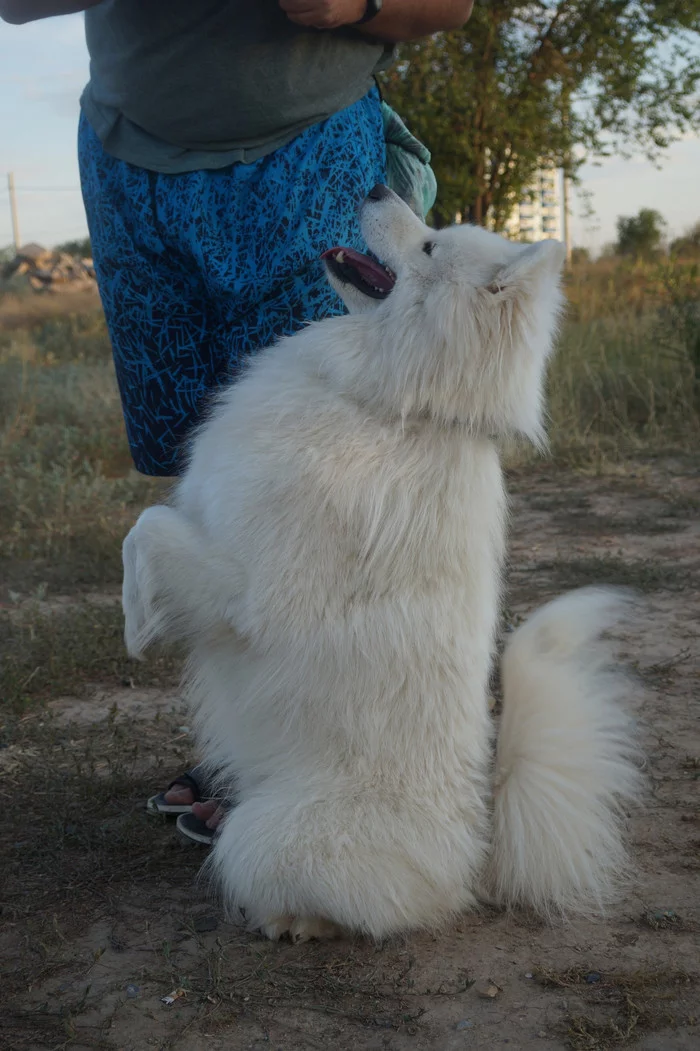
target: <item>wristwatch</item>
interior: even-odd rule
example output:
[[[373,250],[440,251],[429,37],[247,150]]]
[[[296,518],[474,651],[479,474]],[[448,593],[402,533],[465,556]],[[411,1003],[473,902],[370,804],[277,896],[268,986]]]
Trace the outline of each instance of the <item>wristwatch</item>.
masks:
[[[365,24],[377,16],[381,12],[383,4],[383,0],[367,0],[365,12],[363,16],[353,24],[358,25]]]

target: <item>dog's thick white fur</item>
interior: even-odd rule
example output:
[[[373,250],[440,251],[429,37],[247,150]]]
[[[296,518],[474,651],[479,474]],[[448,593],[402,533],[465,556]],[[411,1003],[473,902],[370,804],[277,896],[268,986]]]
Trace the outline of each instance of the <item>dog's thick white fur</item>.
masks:
[[[227,817],[210,859],[227,901],[272,938],[288,932],[298,940],[349,929],[379,938],[408,929],[436,925],[482,896],[547,912],[589,909],[606,901],[625,866],[619,803],[638,791],[631,730],[621,702],[627,681],[609,666],[608,646],[598,638],[621,607],[615,593],[591,589],[565,596],[540,610],[510,638],[503,661],[504,708],[495,761],[487,686],[498,614],[506,512],[496,438],[513,431],[540,442],[543,374],[561,309],[559,243],[518,246],[476,227],[428,230],[393,193],[372,193],[362,207],[363,232],[372,250],[396,272],[396,286],[384,300],[371,299],[336,276],[331,279],[355,314],[313,324],[259,356],[241,380],[224,394],[194,443],[190,462],[170,505],[144,511],[124,543],[126,643],[135,656],[156,638],[183,638],[189,645],[188,689],[201,749],[225,782],[237,779],[238,804]]]

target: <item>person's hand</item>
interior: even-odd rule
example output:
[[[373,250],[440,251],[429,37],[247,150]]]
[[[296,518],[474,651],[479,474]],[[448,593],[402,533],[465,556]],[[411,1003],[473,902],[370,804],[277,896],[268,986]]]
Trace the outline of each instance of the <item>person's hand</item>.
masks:
[[[291,21],[299,25],[328,30],[355,23],[364,16],[366,8],[366,0],[279,0],[279,5]]]

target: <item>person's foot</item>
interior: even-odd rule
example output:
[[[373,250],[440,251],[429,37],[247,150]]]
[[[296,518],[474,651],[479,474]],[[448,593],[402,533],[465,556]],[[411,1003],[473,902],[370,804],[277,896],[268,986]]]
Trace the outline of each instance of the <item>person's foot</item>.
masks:
[[[226,813],[227,805],[215,800],[193,803],[190,812],[181,814],[177,820],[176,827],[179,833],[185,840],[207,847],[212,845],[217,835],[220,824]]]
[[[192,805],[192,813],[212,831],[216,829],[224,816],[225,812],[224,807],[214,800],[203,802],[194,802]]]
[[[167,804],[177,806],[191,806],[195,801],[194,794],[191,788],[176,785],[163,792],[163,799]]]
[[[150,812],[165,815],[177,816],[177,829],[187,839],[203,845],[212,845],[217,829],[225,815],[226,807],[220,800],[210,798],[213,787],[207,778],[203,767],[199,766],[182,774],[171,783],[166,790],[148,800],[147,807]]]
[[[165,791],[159,793],[148,800],[146,806],[150,813],[173,816],[191,812],[193,804],[212,799],[212,787],[206,775],[205,768],[201,765],[186,771],[172,781]]]

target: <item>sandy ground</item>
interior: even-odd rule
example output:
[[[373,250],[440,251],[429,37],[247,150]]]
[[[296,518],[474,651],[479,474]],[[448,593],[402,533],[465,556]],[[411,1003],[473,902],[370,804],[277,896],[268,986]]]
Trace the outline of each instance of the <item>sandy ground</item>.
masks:
[[[87,700],[67,698],[53,704],[53,733],[62,746],[79,752],[88,734],[108,725],[126,747],[137,740],[143,747],[133,764],[134,792],[128,816],[137,837],[127,869],[114,874],[109,866],[92,882],[58,865],[54,892],[33,907],[4,909],[5,929],[0,945],[13,994],[5,1019],[4,1048],[206,1051],[258,1048],[352,1051],[489,1048],[538,1049],[632,1047],[653,1051],[699,1048],[700,808],[700,688],[700,479],[693,465],[668,462],[598,479],[551,470],[514,475],[508,618],[514,621],[555,593],[580,584],[610,582],[637,586],[644,595],[638,614],[619,638],[620,652],[640,676],[636,703],[648,762],[649,792],[645,805],[631,816],[631,834],[639,878],[607,918],[548,928],[524,916],[472,915],[437,935],[422,934],[380,947],[361,941],[301,946],[270,944],[225,923],[215,900],[195,878],[204,853],[179,844],[168,822],[145,816],[141,785],[164,775],[187,731],[176,690],[96,692]],[[98,780],[107,760],[99,757],[89,776]],[[175,990],[184,990],[170,1006],[161,999]]]

